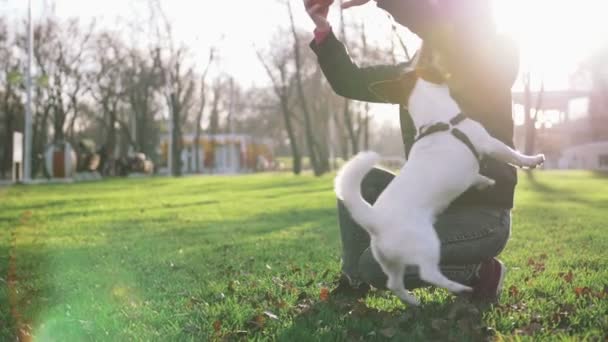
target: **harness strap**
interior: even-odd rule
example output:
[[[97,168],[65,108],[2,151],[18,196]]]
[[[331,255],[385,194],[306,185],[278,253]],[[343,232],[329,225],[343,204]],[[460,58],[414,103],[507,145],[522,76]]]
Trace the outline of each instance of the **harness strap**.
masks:
[[[473,144],[467,135],[463,132],[457,128],[453,128],[451,132],[455,137],[466,145],[470,150],[478,161],[481,160],[479,153],[478,153]]]
[[[450,120],[450,124],[453,126],[455,126],[459,124],[468,118],[462,113],[457,114],[455,117]]]
[[[466,145],[473,154],[478,161],[480,161],[481,157],[480,155],[469,138],[464,132],[457,128],[453,127],[459,124],[468,118],[462,113],[460,113],[450,120],[449,123],[440,122],[427,127],[421,127],[420,131],[414,142],[415,143],[424,138],[432,134],[449,131],[455,138],[459,140]]]

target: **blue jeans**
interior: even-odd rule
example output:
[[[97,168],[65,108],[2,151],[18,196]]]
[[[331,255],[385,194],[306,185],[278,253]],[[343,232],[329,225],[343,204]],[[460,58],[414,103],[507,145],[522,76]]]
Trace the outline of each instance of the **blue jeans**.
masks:
[[[478,205],[472,206],[452,206],[445,210],[437,219],[435,226],[438,236],[442,244],[440,268],[443,274],[452,280],[467,285],[471,285],[481,262],[498,255],[505,247],[510,236],[511,226],[511,214],[509,209]],[[369,247],[370,242],[368,233],[354,221],[341,201],[338,201],[338,213],[342,244],[342,271],[350,280],[354,286],[363,282],[380,289],[385,289],[387,278],[374,258]],[[395,176],[391,172],[375,168],[364,179],[362,185],[362,194],[365,200],[372,204]],[[405,288],[412,289],[428,285],[418,278],[418,270],[414,267],[408,267],[404,278]]]

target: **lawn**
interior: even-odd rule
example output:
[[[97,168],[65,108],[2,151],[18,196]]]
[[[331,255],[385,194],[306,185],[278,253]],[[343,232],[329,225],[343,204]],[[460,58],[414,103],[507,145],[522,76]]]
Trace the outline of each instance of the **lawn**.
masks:
[[[285,174],[269,174],[238,177],[208,177],[124,179],[82,184],[0,188],[0,341],[33,335],[35,341],[175,341],[236,340],[330,341],[349,340],[472,340],[493,339],[608,339],[608,176],[583,172],[538,172],[532,182],[522,175],[517,194],[511,241],[501,257],[510,268],[500,306],[475,307],[440,290],[415,290],[424,303],[420,309],[405,306],[388,292],[374,291],[363,300],[354,302],[326,295],[339,274],[340,245],[331,177],[292,176]]]

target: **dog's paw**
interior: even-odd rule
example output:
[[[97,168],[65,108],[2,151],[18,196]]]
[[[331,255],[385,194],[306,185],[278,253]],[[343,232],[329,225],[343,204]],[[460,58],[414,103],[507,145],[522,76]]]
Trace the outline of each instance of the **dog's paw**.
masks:
[[[477,183],[475,186],[476,189],[482,191],[480,190],[484,190],[494,186],[496,183],[496,181],[491,179],[490,178],[487,182]]]
[[[472,288],[471,287],[459,284],[453,284],[448,290],[453,293],[459,294],[460,293],[472,292]]]
[[[419,300],[413,295],[409,293],[403,293],[403,295],[398,295],[398,296],[403,303],[406,304],[413,306],[419,306],[420,304]]]
[[[420,306],[420,301],[414,297],[413,296],[410,298],[405,299],[403,298],[401,299],[403,303],[416,307]]]
[[[539,155],[526,157],[525,160],[522,161],[522,165],[519,166],[523,168],[534,169],[540,166],[544,163],[546,159],[544,155],[545,154],[537,154]]]
[[[545,155],[543,154],[539,154],[535,156],[536,162],[535,167],[537,167],[543,164],[546,160]]]

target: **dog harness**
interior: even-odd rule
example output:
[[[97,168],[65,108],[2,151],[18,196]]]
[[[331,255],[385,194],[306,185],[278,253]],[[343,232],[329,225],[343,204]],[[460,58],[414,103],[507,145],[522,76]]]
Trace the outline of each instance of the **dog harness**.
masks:
[[[481,157],[480,155],[469,138],[464,132],[459,129],[455,127],[462,122],[468,118],[462,113],[460,113],[450,120],[449,123],[441,122],[428,126],[422,126],[419,130],[418,134],[414,142],[414,144],[420,140],[430,135],[437,133],[449,131],[455,138],[459,140],[466,145],[473,154],[478,161],[481,161]]]

